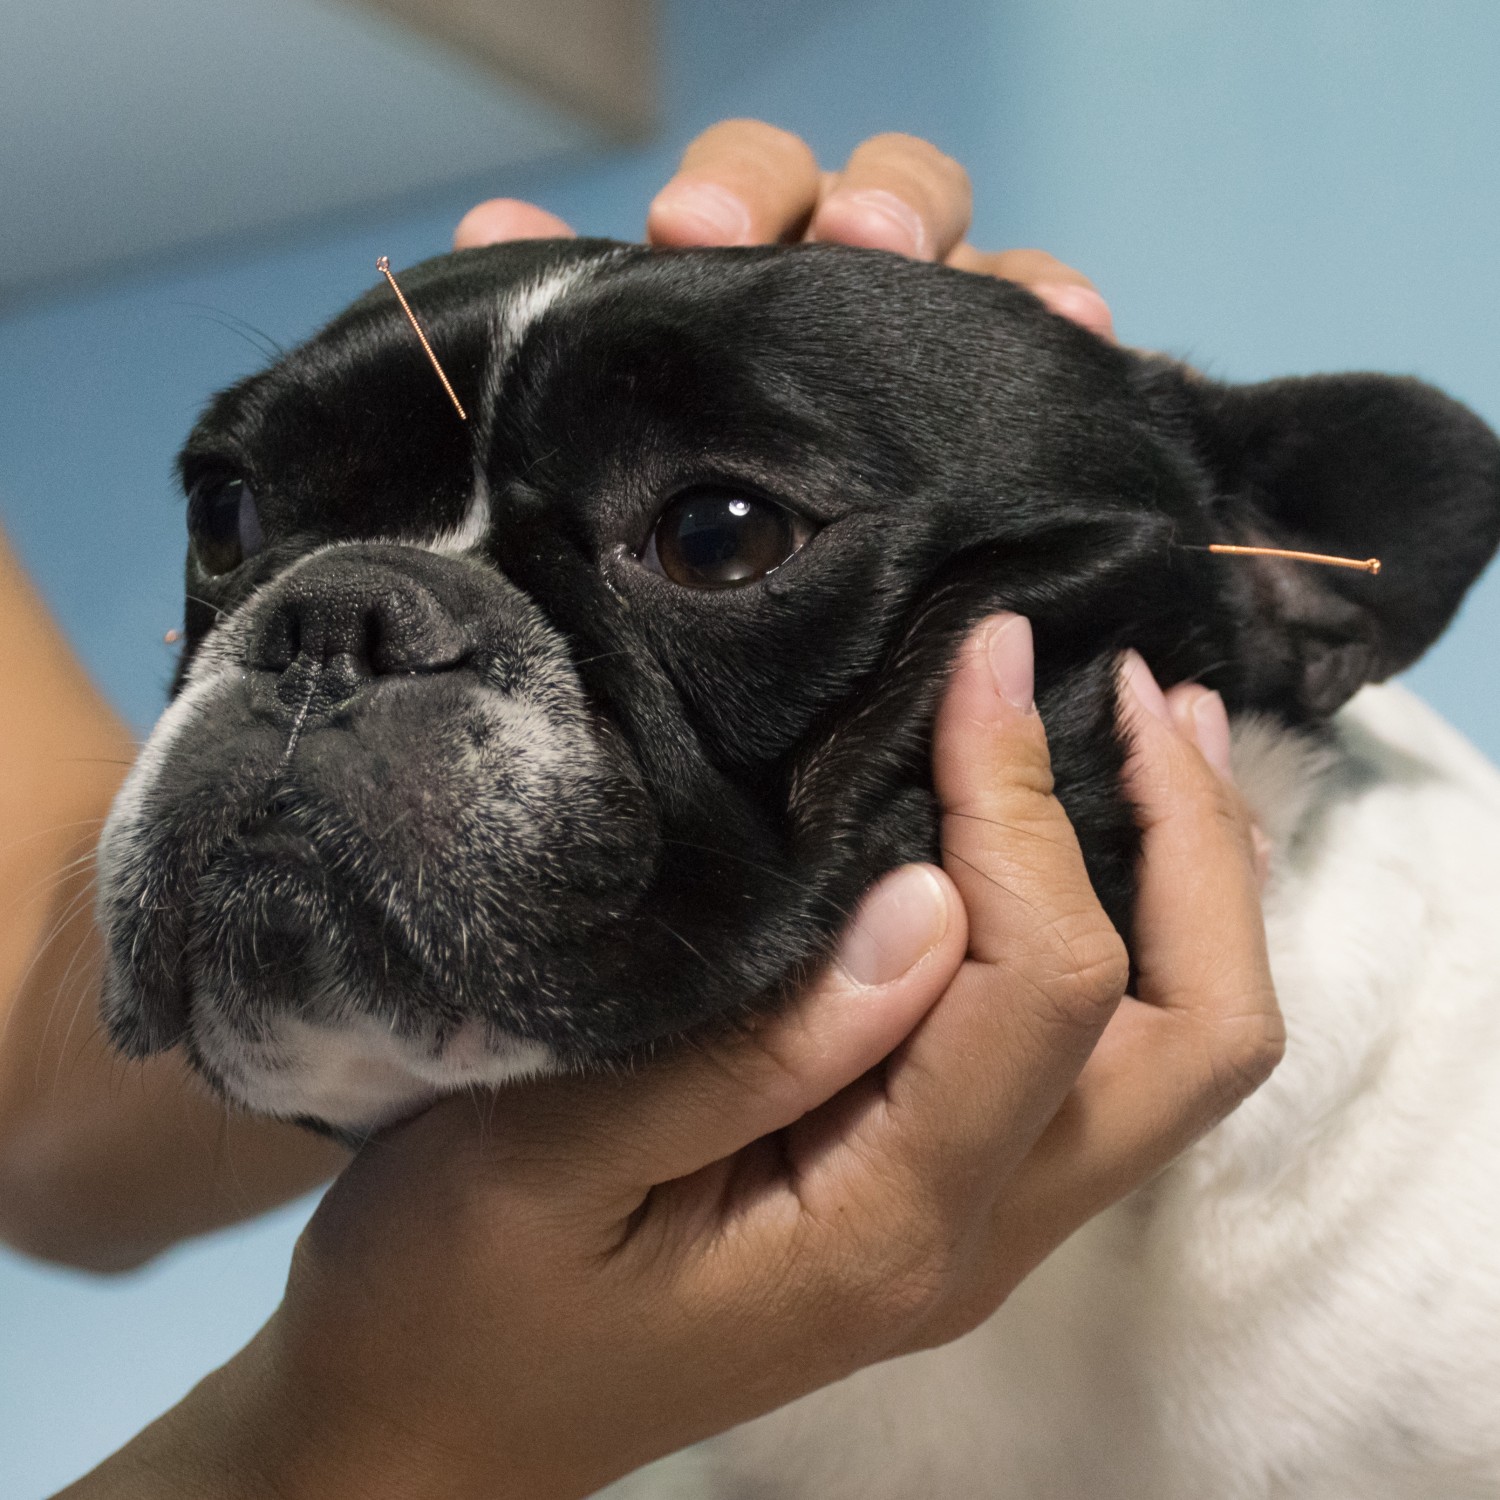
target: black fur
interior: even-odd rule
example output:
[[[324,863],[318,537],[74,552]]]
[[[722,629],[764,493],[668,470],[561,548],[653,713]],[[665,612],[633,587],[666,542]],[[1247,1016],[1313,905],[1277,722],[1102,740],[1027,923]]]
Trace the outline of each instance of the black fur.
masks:
[[[1128,931],[1137,831],[1120,791],[1112,677],[1118,651],[1136,646],[1165,684],[1196,677],[1230,704],[1303,721],[1329,715],[1361,684],[1405,667],[1437,636],[1500,537],[1500,445],[1469,412],[1415,381],[1353,375],[1232,388],[1101,342],[1012,285],[872,252],[819,248],[660,253],[587,241],[509,245],[436,259],[402,281],[474,421],[460,425],[388,291],[370,293],[299,350],[214,400],[183,451],[185,483],[233,472],[254,486],[267,546],[235,572],[210,579],[189,559],[185,671],[206,650],[235,680],[169,749],[148,805],[150,836],[105,891],[113,957],[106,1009],[117,1041],[138,1053],[178,1041],[202,995],[226,996],[248,1029],[283,1009],[326,1017],[367,1010],[409,1034],[438,1037],[471,1016],[594,1065],[771,1002],[820,958],[862,890],[888,867],[937,854],[928,762],[931,714],[957,642],[975,621],[1001,607],[1029,615],[1057,781],[1106,909]],[[782,501],[818,529],[801,553],[757,584],[699,592],[673,584],[639,560],[654,520],[673,495],[705,483]],[[538,707],[582,760],[551,778],[485,745],[478,685]],[[569,261],[588,268],[512,349],[496,346],[504,292]],[[1381,577],[1208,556],[1210,540],[1259,541],[1383,558]],[[465,516],[478,470],[489,489],[493,525],[475,558],[435,557],[418,545]]]

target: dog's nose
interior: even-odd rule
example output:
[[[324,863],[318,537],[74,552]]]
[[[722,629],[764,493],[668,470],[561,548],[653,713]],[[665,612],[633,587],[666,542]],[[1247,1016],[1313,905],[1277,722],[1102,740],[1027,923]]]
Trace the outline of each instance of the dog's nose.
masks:
[[[397,566],[353,548],[336,549],[311,559],[273,587],[247,638],[245,660],[252,669],[278,674],[277,697],[301,707],[310,694],[339,703],[376,679],[391,675],[441,672],[457,666],[466,653],[465,635],[430,588]]]

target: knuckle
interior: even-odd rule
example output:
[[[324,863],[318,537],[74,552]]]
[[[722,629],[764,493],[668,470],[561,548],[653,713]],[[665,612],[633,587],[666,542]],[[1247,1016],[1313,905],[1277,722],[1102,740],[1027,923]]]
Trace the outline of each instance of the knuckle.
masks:
[[[825,1242],[813,1258],[821,1269],[821,1285],[812,1301],[828,1335],[844,1348],[860,1348],[865,1359],[880,1358],[909,1343],[913,1333],[931,1321],[948,1302],[957,1276],[959,1236],[953,1232],[927,1191],[920,1191],[904,1198],[901,1206],[881,1223],[878,1232],[849,1237],[833,1232],[833,1243],[842,1243],[843,1254],[829,1256]]]
[[[778,167],[785,169],[799,168],[813,173],[817,172],[817,161],[811,147],[798,135],[781,127],[757,119],[741,118],[722,122],[705,135],[721,132],[716,138],[732,144],[745,153],[774,159]]]
[[[1286,1050],[1285,1028],[1270,987],[1250,997],[1248,1004],[1231,1015],[1217,1017],[1206,1023],[1206,1031],[1199,1044],[1202,1050],[1199,1090],[1203,1108],[1211,1120],[1221,1119],[1263,1085],[1281,1062]]]
[[[1054,796],[1055,779],[1044,731],[1038,718],[970,739],[969,733],[951,737],[953,754],[943,754],[940,775],[951,811],[1013,822],[1024,828],[1051,830],[1066,817]]]
[[[1054,957],[1059,976],[1050,991],[1062,1019],[1089,1027],[1097,1025],[1102,1012],[1111,1013],[1125,993],[1129,983],[1130,963],[1126,946],[1101,910],[1087,912],[1082,921],[1065,926],[1054,921],[1049,929],[1058,950]]]
[[[803,1060],[818,1049],[808,1047],[802,1007],[796,1007],[770,1020],[752,1020],[739,1027],[727,1045],[706,1047],[699,1062],[711,1076],[725,1080],[734,1096],[748,1088],[762,1095],[801,1094],[806,1082]]]
[[[900,1274],[887,1279],[878,1293],[882,1321],[900,1341],[909,1336],[912,1329],[922,1327],[931,1322],[945,1306],[952,1277],[947,1267],[939,1262],[914,1266]]]
[[[940,212],[944,218],[956,207],[966,218],[972,199],[972,188],[969,174],[961,164],[926,140],[908,134],[893,132],[874,137],[866,145],[868,157],[905,178],[910,190],[928,205],[929,212]]]
[[[882,155],[904,160],[906,164],[923,171],[939,173],[951,179],[960,178],[967,183],[967,174],[960,164],[926,139],[906,132],[882,132],[864,142],[864,148]]]
[[[1220,1073],[1236,1100],[1247,1096],[1258,1088],[1270,1077],[1285,1055],[1286,1035],[1280,1012],[1271,994],[1268,1007],[1258,1008],[1241,1018],[1232,1028],[1223,1052]]]
[[[987,958],[1003,975],[1003,983],[1030,996],[1027,1010],[1044,1030],[1094,1034],[1110,1018],[1129,986],[1130,969],[1127,950],[1090,891],[1071,905],[1041,915],[1034,902],[1026,902],[1032,915],[1028,925],[1010,924],[1005,932],[989,940]]]
[[[939,1231],[939,1219],[931,1218],[916,1230],[891,1238],[880,1255],[870,1257],[870,1274],[863,1277],[857,1300],[862,1304],[862,1314],[900,1340],[907,1336],[910,1330],[929,1321],[947,1301],[955,1275],[955,1255],[951,1238]]]

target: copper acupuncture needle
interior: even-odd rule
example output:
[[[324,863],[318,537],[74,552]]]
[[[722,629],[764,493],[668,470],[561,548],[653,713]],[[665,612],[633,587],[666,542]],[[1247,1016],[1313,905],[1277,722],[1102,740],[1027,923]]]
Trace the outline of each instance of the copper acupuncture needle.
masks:
[[[404,313],[461,420],[467,422],[467,415],[437,357],[426,335],[390,269],[389,257],[381,256],[376,261],[377,269],[389,283]]]
[[[1359,559],[1311,552],[1266,547],[1228,544],[1210,544],[1203,550],[1220,555],[1254,557],[1270,557],[1318,565],[1343,568],[1363,572],[1373,576],[1380,574],[1382,564],[1378,558]]]

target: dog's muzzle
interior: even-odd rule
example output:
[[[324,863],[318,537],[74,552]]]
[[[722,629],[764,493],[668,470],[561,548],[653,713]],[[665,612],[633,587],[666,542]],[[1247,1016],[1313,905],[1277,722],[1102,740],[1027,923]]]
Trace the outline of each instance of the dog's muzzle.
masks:
[[[339,545],[308,555],[252,596],[201,643],[181,693],[160,721],[117,801],[101,843],[99,912],[110,945],[103,1012],[116,1044],[139,1056],[183,1041],[201,1070],[228,1096],[260,1110],[357,1128],[453,1087],[500,1081],[586,1049],[609,1029],[600,1015],[618,1000],[598,984],[599,953],[652,884],[658,851],[655,815],[629,752],[600,725],[563,640],[528,597],[492,568],[404,546]]]

